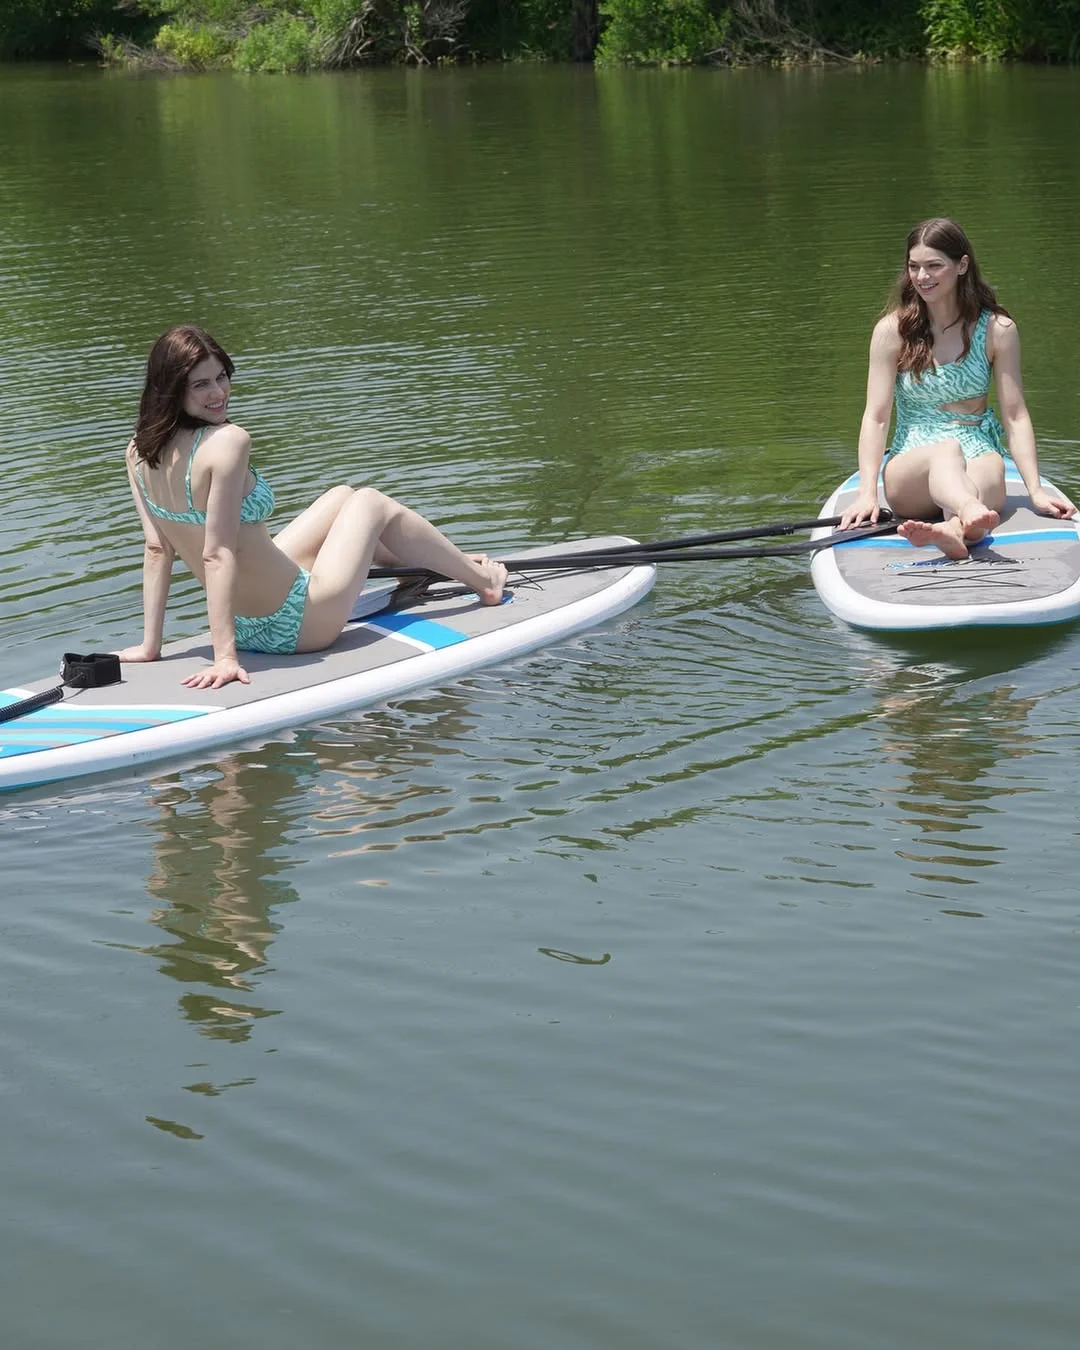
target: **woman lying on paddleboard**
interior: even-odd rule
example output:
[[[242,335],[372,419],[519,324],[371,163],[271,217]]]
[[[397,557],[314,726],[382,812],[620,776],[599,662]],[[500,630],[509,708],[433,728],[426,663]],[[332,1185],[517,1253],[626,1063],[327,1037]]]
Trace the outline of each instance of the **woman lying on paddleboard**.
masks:
[[[192,688],[218,688],[234,680],[250,682],[237,650],[277,653],[311,652],[328,647],[341,634],[372,564],[415,566],[454,578],[474,590],[485,605],[501,603],[507,569],[485,556],[466,556],[425,519],[373,488],[333,487],[271,539],[266,523],[275,503],[269,485],[249,462],[250,436],[227,418],[234,363],[214,339],[196,326],[180,325],[163,334],[151,349],[135,434],[126,451],[131,488],[145,536],[143,577],[144,634],[142,643],[118,653],[122,662],[154,661],[160,656],[166,603],[174,558],[178,554],[205,587],[214,660],[210,668],[182,681]]]
[[[966,558],[969,547],[997,525],[1006,500],[1003,433],[1036,512],[1061,518],[1074,514],[1072,502],[1049,494],[1041,487],[1033,428],[1023,394],[1018,328],[980,275],[972,247],[960,225],[946,218],[923,221],[908,235],[906,259],[891,307],[873,329],[866,402],[859,438],[860,495],[844,514],[840,530],[879,519],[877,487],[893,403],[896,410],[896,426],[884,468],[884,492],[891,510],[904,519],[898,531],[915,546],[935,545],[951,559]],[[987,404],[992,374],[1004,426]]]

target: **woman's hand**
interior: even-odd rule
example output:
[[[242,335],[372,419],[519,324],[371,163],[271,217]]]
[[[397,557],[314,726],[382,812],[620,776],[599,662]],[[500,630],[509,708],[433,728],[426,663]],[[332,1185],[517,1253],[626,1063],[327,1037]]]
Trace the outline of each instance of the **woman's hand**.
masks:
[[[856,499],[843,513],[838,529],[842,532],[864,524],[876,524],[879,518],[881,508],[876,494],[861,494]]]
[[[234,659],[217,659],[210,668],[190,675],[182,680],[182,684],[192,689],[218,689],[231,682],[236,681],[246,684],[250,684],[250,678],[246,670]]]
[[[1030,494],[1030,500],[1035,511],[1041,514],[1064,519],[1074,515],[1077,508],[1066,498],[1051,495],[1040,487]]]
[[[153,647],[148,644],[144,643],[114,653],[122,663],[139,663],[152,662],[158,660],[160,656],[160,648]]]

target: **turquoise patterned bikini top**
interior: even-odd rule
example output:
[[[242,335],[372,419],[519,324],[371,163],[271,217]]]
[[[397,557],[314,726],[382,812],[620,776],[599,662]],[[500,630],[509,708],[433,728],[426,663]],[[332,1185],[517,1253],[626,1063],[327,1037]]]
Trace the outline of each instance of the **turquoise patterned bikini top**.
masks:
[[[136,474],[143,497],[148,509],[153,516],[178,523],[206,525],[206,513],[195,508],[191,490],[191,474],[192,462],[205,428],[200,426],[194,437],[187,464],[185,480],[185,489],[189,510],[185,512],[172,512],[154,503],[149,496],[143,478],[141,465],[136,465]],[[272,488],[253,466],[251,470],[255,480],[253,487],[242,500],[240,516],[241,523],[259,523],[269,518],[274,508],[274,498]]]
[[[928,413],[942,410],[942,405],[988,396],[991,380],[991,364],[986,355],[986,334],[991,311],[984,309],[980,314],[972,333],[968,352],[962,359],[942,365],[934,365],[916,378],[909,370],[897,375],[895,383],[895,400],[898,423],[914,421]]]

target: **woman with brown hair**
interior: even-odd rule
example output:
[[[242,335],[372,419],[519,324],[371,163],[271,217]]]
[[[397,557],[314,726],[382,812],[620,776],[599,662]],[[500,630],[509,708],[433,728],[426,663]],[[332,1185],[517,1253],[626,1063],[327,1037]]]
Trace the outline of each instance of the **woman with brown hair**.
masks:
[[[874,328],[871,344],[866,402],[859,438],[860,495],[844,514],[840,529],[878,520],[877,482],[884,458],[884,492],[891,510],[905,518],[898,531],[915,546],[933,544],[954,560],[967,557],[968,548],[996,526],[1006,498],[1003,454],[1006,442],[1037,512],[1062,518],[1074,514],[1072,502],[1048,494],[1041,486],[1033,428],[1023,394],[1018,327],[981,276],[971,244],[961,227],[949,218],[934,218],[918,224],[908,236],[905,260],[892,303]],[[988,407],[991,378],[995,384],[1001,419]],[[886,437],[894,403],[897,421],[886,457]]]
[[[236,654],[243,650],[277,653],[308,652],[327,648],[343,630],[372,564],[414,566],[449,576],[474,590],[485,605],[501,603],[507,569],[483,555],[466,556],[424,518],[373,488],[333,487],[271,539],[266,523],[275,503],[268,483],[250,464],[250,435],[227,418],[234,362],[206,331],[182,324],[163,333],[151,349],[135,434],[125,452],[131,487],[144,532],[144,633],[142,643],[118,653],[123,662],[155,661],[160,656],[166,604],[174,558],[178,554],[205,587],[214,660],[210,668],[184,680],[192,688],[218,688],[234,680],[250,681]]]

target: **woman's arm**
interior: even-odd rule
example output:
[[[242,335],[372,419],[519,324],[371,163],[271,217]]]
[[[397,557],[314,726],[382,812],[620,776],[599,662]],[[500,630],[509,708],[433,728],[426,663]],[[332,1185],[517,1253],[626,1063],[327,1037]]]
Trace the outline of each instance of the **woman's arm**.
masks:
[[[249,683],[249,675],[238,662],[235,641],[235,591],[237,564],[236,557],[242,501],[249,469],[250,437],[241,427],[231,424],[221,427],[207,442],[202,452],[208,462],[210,478],[203,549],[203,562],[209,624],[215,660],[211,668],[186,678],[182,683],[194,688],[218,688],[234,680]]]
[[[129,483],[144,535],[143,582],[144,633],[142,643],[119,652],[120,660],[128,662],[144,662],[157,660],[161,651],[165,613],[175,552],[148,511],[134,473],[134,446],[130,443],[126,454],[126,461]]]
[[[1052,496],[1041,487],[1034,432],[1023,391],[1020,346],[1017,325],[1005,315],[995,314],[991,320],[991,352],[998,402],[1010,453],[1018,468],[1035,509],[1043,514],[1066,518],[1074,513],[1075,507],[1066,499]]]
[[[839,529],[847,529],[865,522],[874,523],[879,519],[878,478],[885,452],[888,429],[892,410],[899,346],[895,315],[888,315],[875,325],[870,346],[866,400],[860,428],[858,455],[860,486],[857,498],[844,512]]]

